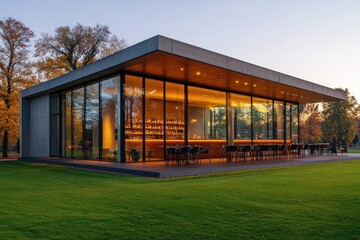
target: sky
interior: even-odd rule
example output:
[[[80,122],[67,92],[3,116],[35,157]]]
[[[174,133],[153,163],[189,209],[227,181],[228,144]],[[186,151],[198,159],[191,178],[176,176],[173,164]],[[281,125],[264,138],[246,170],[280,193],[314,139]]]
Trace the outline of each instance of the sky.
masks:
[[[360,102],[360,0],[303,0],[299,1],[277,0],[176,0],[153,0],[149,1],[141,0],[103,0],[99,1],[91,0],[63,0],[59,1],[43,0],[0,0],[0,18],[4,19],[10,16],[23,22],[34,31],[38,38],[43,32],[52,34],[57,27],[66,25],[73,26],[77,23],[90,26],[98,24],[108,25],[112,33],[127,40],[129,46],[159,34],[264,67],[332,88],[340,87],[349,89],[351,94]]]

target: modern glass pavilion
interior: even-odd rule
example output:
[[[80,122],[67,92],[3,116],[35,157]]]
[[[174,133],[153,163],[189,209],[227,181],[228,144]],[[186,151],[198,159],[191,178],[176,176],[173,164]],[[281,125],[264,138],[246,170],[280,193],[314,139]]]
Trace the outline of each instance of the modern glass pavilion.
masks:
[[[161,36],[151,38],[68,74],[25,90],[21,92],[21,157],[64,157],[86,159],[113,160],[121,162],[163,160],[167,158],[166,146],[198,145],[212,147],[212,157],[219,157],[220,146],[238,144],[284,144],[297,143],[302,140],[299,134],[299,104],[324,101],[333,101],[345,99],[344,93],[338,91],[203,49]]]

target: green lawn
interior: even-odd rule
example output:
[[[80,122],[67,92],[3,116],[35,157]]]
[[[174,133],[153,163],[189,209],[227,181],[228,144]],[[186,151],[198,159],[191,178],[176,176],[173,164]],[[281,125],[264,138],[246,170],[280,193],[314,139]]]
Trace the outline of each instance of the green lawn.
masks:
[[[0,162],[0,239],[225,239],[360,239],[360,161],[349,161],[296,167],[253,171],[198,177],[160,180],[91,172],[52,166],[15,162]]]
[[[358,148],[348,148],[348,152],[351,153],[360,153],[360,149]]]

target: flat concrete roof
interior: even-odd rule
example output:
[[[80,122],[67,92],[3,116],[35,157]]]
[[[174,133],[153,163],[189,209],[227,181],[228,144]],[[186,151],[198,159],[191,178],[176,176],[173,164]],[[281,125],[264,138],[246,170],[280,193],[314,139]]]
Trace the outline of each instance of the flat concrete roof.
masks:
[[[21,93],[21,97],[32,97],[61,90],[118,72],[123,71],[170,79],[181,82],[187,82],[192,84],[205,86],[262,97],[270,98],[294,102],[305,103],[325,101],[345,100],[346,96],[343,92],[265,68],[217,53],[162,36],[158,35],[122,50],[105,58],[99,60],[84,67],[59,77],[45,82],[24,90]]]

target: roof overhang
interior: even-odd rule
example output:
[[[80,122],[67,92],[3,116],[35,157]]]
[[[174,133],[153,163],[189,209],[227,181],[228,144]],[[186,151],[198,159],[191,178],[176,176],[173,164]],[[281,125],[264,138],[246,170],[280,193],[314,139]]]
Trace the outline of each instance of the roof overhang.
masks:
[[[258,66],[184,43],[161,36],[156,36],[125,49],[70,73],[27,89],[21,92],[22,97],[29,97],[60,90],[120,71],[124,71],[178,81],[190,83],[196,85],[219,89],[267,98],[302,103],[311,103],[325,101],[331,101],[344,100],[346,97],[343,92]]]

